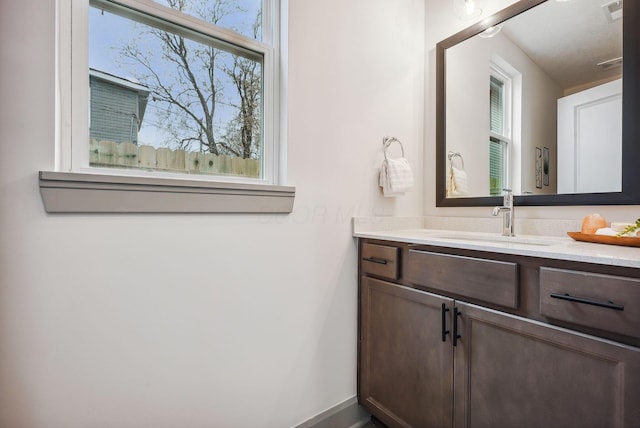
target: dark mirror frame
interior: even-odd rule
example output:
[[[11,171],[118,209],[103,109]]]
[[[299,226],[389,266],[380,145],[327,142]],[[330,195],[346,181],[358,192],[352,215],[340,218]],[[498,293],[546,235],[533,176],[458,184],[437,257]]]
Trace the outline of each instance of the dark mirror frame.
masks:
[[[622,185],[622,192],[515,196],[515,205],[522,206],[616,205],[640,205],[640,30],[640,0],[626,0],[623,5],[623,74]],[[446,198],[446,135],[445,98],[445,50],[491,27],[542,3],[554,0],[522,0],[503,10],[436,44],[436,207],[447,207],[495,206],[502,204],[502,197],[480,197]]]

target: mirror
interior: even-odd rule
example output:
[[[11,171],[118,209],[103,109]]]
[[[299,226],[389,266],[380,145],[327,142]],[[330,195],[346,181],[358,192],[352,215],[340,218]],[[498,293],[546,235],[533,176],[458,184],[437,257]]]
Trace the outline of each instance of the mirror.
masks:
[[[436,47],[436,82],[437,86],[436,123],[436,206],[487,206],[500,204],[503,186],[513,188],[517,205],[567,205],[640,204],[640,169],[635,163],[640,160],[640,133],[637,119],[640,90],[638,83],[640,38],[632,29],[640,23],[640,6],[639,2],[602,0],[523,0],[439,43]]]

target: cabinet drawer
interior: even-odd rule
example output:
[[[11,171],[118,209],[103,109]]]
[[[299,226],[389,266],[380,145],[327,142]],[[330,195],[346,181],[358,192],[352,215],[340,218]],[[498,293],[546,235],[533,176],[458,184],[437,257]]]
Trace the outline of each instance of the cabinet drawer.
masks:
[[[628,336],[640,337],[640,279],[551,268],[540,267],[540,307],[541,315],[551,318]]]
[[[398,258],[399,248],[391,246],[365,243],[362,245],[361,264],[362,273],[366,273],[383,277],[394,280],[398,279],[399,273],[399,267]]]
[[[437,253],[417,250],[410,250],[408,256],[405,277],[411,283],[468,297],[514,309],[518,307],[518,265],[515,263]]]

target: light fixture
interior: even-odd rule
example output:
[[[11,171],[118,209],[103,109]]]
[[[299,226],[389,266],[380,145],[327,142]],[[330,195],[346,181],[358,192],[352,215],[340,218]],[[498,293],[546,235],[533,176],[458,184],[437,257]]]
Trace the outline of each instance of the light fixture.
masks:
[[[475,12],[475,8],[476,8],[474,0],[465,0],[465,6],[464,4],[465,10],[465,14],[467,15],[471,15]]]
[[[485,38],[491,38],[498,34],[501,30],[502,26],[498,24],[490,27],[478,34],[480,37]]]
[[[477,6],[477,0],[453,0],[454,6],[454,11],[458,18],[464,20],[468,20],[473,19],[478,17],[482,14],[482,10]]]

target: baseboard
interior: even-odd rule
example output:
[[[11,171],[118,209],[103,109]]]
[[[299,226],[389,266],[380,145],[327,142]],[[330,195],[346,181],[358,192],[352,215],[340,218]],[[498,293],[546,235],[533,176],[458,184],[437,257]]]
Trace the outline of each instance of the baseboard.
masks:
[[[322,412],[299,425],[293,428],[358,428],[366,424],[370,418],[370,414],[360,406],[358,405],[357,398],[354,396]]]

